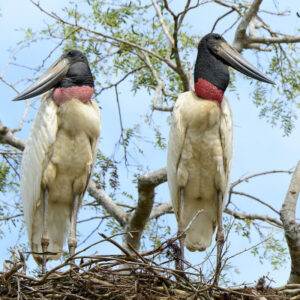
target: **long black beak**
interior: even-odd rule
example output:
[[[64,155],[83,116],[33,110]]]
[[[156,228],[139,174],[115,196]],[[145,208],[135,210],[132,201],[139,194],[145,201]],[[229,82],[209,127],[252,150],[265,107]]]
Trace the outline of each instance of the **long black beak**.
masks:
[[[51,89],[52,88],[65,77],[69,69],[70,64],[68,60],[69,59],[63,58],[61,57],[35,82],[19,95],[12,100],[12,101],[16,101],[28,99],[41,94]]]
[[[260,81],[272,84],[276,84],[275,83],[258,70],[252,65],[242,56],[233,48],[226,42],[222,41],[219,45],[218,49],[215,50],[217,55],[221,57],[227,64],[235,69],[240,72],[248,76]]]

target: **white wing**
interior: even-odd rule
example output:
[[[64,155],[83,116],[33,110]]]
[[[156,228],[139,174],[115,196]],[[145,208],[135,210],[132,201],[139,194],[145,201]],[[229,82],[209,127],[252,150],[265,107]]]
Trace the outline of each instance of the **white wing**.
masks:
[[[223,161],[225,180],[225,190],[221,192],[223,192],[223,199],[225,202],[227,191],[228,193],[228,186],[231,169],[232,165],[233,149],[233,127],[232,112],[229,104],[227,99],[224,96],[221,106],[222,116],[221,114],[220,133],[221,141],[223,152]]]
[[[96,114],[95,114],[99,120],[99,135],[97,139],[95,140],[91,140],[91,145],[93,156],[93,162],[92,167],[89,173],[87,182],[85,190],[83,194],[83,197],[87,188],[93,171],[97,157],[98,148],[99,140],[101,132],[101,125],[102,121],[101,114],[98,104],[95,100],[91,100],[91,103],[94,110]]]
[[[184,96],[188,95],[189,97],[189,93],[182,93],[178,98],[174,107],[173,111],[172,122],[169,134],[168,144],[167,167],[168,184],[173,205],[175,215],[178,221],[179,197],[179,189],[177,177],[178,164],[179,164],[185,139],[186,129],[185,125],[182,119],[181,111],[189,98]]]
[[[22,200],[26,225],[28,232],[29,242],[31,239],[31,230],[35,208],[41,205],[40,201],[42,173],[45,165],[45,161],[47,161],[49,149],[56,139],[57,127],[57,106],[51,99],[51,93],[48,93],[46,96],[42,97],[40,106],[34,120],[28,140],[22,157],[21,166],[21,196]]]

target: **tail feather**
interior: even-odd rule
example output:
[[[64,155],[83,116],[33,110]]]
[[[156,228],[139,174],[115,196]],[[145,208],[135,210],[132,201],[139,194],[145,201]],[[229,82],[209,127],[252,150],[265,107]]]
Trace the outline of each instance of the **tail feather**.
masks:
[[[63,246],[70,227],[71,210],[70,206],[65,203],[57,203],[49,202],[48,205],[48,215],[47,213],[48,231],[49,244],[47,252],[58,253],[54,255],[48,255],[47,260],[58,260],[61,255]],[[32,229],[30,233],[29,239],[31,242],[31,248],[32,252],[42,253],[41,240],[43,230],[42,205],[36,208],[34,219],[35,221],[32,225]],[[38,264],[42,264],[42,256],[37,254],[33,254],[34,259]]]
[[[203,251],[211,245],[213,235],[216,227],[217,221],[217,204],[212,201],[205,200],[205,199],[189,201],[186,197],[184,200],[184,206],[183,225],[185,229],[189,224],[195,215],[201,210],[197,217],[192,221],[189,228],[186,233],[185,246],[191,251]]]

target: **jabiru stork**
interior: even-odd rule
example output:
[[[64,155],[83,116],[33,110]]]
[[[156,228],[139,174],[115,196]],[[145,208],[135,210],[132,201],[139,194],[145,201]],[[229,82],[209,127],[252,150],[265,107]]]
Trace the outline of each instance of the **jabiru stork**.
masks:
[[[76,237],[76,224],[78,212],[91,175],[97,150],[98,139],[100,134],[101,118],[99,108],[95,100],[91,100],[94,89],[94,82],[87,58],[83,53],[77,50],[71,50],[66,52],[33,84],[12,101],[27,99],[41,94],[51,89],[52,90],[41,98],[41,103],[34,120],[28,140],[21,160],[21,195],[28,236],[33,257],[38,264],[42,264],[42,273],[46,272],[46,261],[50,259],[59,259],[67,235],[70,231],[68,240],[69,254],[73,255],[77,244]]]
[[[198,48],[198,52],[194,72],[194,91],[183,92],[178,98],[174,107],[168,143],[167,170],[168,183],[173,206],[178,224],[178,235],[180,239],[181,259],[183,259],[184,244],[191,251],[202,251],[211,245],[212,238],[217,224],[217,260],[220,264],[220,255],[224,242],[224,237],[222,223],[222,212],[227,191],[233,152],[233,125],[232,114],[228,100],[223,96],[230,79],[228,68],[230,66],[242,73],[257,80],[272,84],[274,83],[248,62],[218,34],[208,34],[201,39]],[[188,225],[191,226],[184,232]],[[183,269],[183,264],[178,268]]]

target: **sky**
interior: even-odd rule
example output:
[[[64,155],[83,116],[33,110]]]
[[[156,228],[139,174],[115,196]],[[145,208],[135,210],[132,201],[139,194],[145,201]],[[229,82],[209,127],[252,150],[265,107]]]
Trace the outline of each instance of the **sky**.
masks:
[[[272,127],[265,120],[258,117],[259,111],[250,100],[248,91],[249,81],[242,76],[236,83],[239,95],[239,100],[234,93],[227,91],[226,96],[230,102],[233,114],[234,124],[234,158],[231,178],[232,182],[244,176],[268,170],[285,170],[293,168],[299,159],[300,133],[300,120],[296,122],[295,130],[288,136],[283,136],[283,131],[278,127]],[[0,60],[0,75],[6,67],[10,51],[16,49],[17,44],[23,37],[24,33],[17,29],[29,27],[37,29],[44,25],[47,18],[27,0],[0,0],[0,31],[1,35]],[[149,108],[151,98],[141,91],[134,97],[129,92],[129,85],[125,83],[120,86],[120,102],[124,126],[128,128],[139,123],[145,137],[143,157],[137,156],[136,164],[147,164],[150,172],[163,167],[166,163],[166,153],[153,148],[151,143],[152,133],[145,123],[143,115]],[[266,262],[262,265],[251,254],[245,253],[232,259],[232,264],[239,268],[240,273],[236,274],[233,270],[228,272],[232,282],[253,282],[263,275],[268,275],[274,279],[276,286],[284,284],[287,280],[289,275],[289,264],[284,265],[279,271],[272,271],[270,264]],[[290,175],[274,174],[252,180],[239,186],[238,190],[250,193],[274,206],[279,211],[281,207],[290,181]],[[120,128],[115,125],[119,122],[114,94],[109,91],[102,94],[99,100],[102,110],[102,128],[100,146],[104,153],[109,154],[113,152],[120,133]],[[10,102],[16,93],[0,82],[0,88],[2,92],[2,103],[0,107],[0,121],[6,126],[13,128],[17,127],[24,110],[25,102]],[[55,45],[47,41],[33,45],[29,50],[23,50],[18,56],[18,63],[36,67]],[[213,6],[208,5],[203,7],[201,18],[193,13],[189,17],[189,22],[194,32],[201,36],[207,34],[216,18],[204,16],[214,16],[215,12]],[[250,213],[273,214],[269,211],[250,199],[235,197],[235,203],[243,210]],[[257,233],[253,232],[253,237],[250,244],[246,239],[233,235],[231,241],[231,253],[239,252],[255,243],[258,239]],[[6,80],[15,82],[32,75],[32,71],[10,66],[5,73]],[[274,29],[293,34],[299,26],[299,18],[290,17],[281,22],[276,24]],[[153,126],[159,126],[166,139],[168,135],[168,125],[166,113],[154,112]],[[128,185],[129,193],[136,194],[135,186],[131,183],[134,171],[123,168],[120,175],[123,188]],[[1,241],[4,246],[0,251],[0,269],[4,259],[8,259],[9,253],[5,249],[17,243],[13,232]],[[61,8],[66,2],[55,0],[51,1],[41,0],[40,4],[52,11],[59,12]],[[166,183],[156,190],[156,202],[166,202],[170,200]],[[195,264],[199,263],[204,257],[206,253],[190,253],[186,251],[187,259]],[[173,234],[176,234],[177,226],[173,216],[166,216],[162,218],[167,224],[171,224]],[[26,140],[31,124],[26,123],[22,132],[17,135]],[[248,50],[242,53],[252,64],[256,64],[255,56]],[[285,1],[282,8],[296,7],[297,0]],[[82,237],[91,225],[80,225],[79,229]],[[105,252],[110,253],[111,247],[106,246],[96,250],[101,254]],[[265,0],[263,5],[267,8],[272,6],[273,1]],[[31,109],[27,120],[34,118],[35,110]],[[48,66],[60,55],[57,51],[52,60],[47,62]],[[216,28],[222,32],[227,20]],[[231,43],[234,37],[229,33],[225,38]],[[85,211],[81,211],[79,219],[86,218]],[[194,63],[196,50],[190,62]],[[104,230],[103,225],[98,231]],[[20,89],[25,87],[19,84]],[[26,238],[24,234],[24,243]]]

